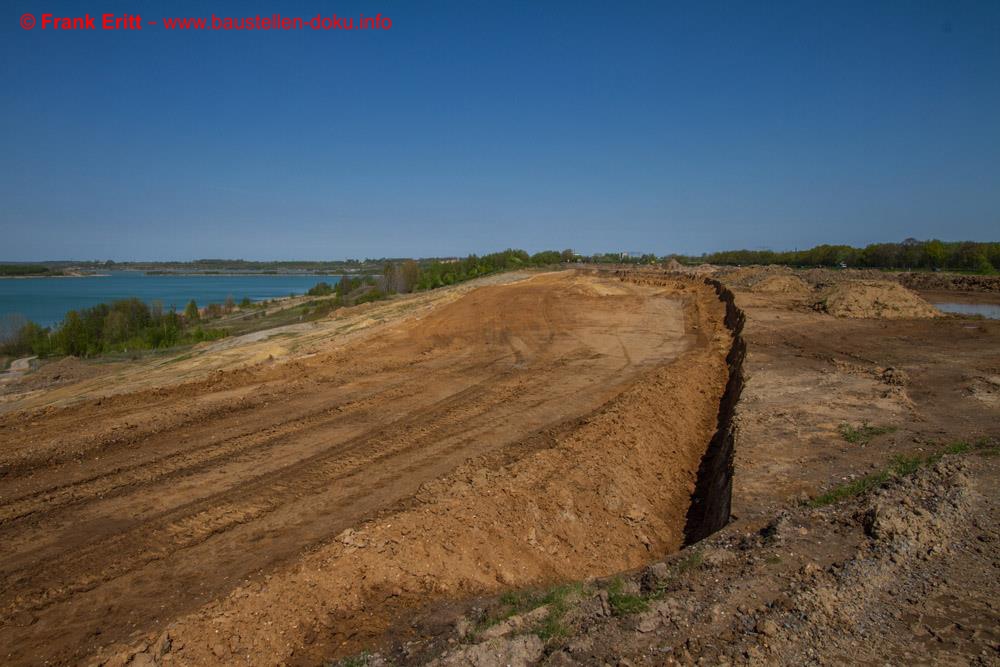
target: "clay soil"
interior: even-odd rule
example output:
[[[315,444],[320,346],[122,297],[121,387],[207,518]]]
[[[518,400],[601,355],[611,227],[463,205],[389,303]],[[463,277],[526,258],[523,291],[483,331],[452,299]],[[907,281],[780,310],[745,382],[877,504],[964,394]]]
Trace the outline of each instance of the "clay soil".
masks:
[[[699,459],[713,431],[727,375],[724,358],[730,342],[718,296],[701,281],[677,279],[673,285],[644,286],[605,277],[565,273],[505,278],[361,308],[316,323],[212,345],[172,358],[75,371],[82,362],[63,363],[71,373],[31,377],[6,387],[0,420],[0,640],[4,664],[74,664],[91,661],[176,664],[314,662],[362,649],[407,610],[438,598],[465,596],[550,581],[610,574],[677,550]]]

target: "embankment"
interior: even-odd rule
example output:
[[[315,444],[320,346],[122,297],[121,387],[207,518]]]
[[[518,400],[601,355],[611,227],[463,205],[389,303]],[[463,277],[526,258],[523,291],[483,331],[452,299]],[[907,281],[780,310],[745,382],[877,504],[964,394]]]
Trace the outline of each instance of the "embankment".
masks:
[[[684,544],[690,544],[697,542],[723,527],[730,521],[735,441],[734,413],[744,386],[743,366],[746,354],[746,343],[742,335],[746,315],[736,304],[733,292],[716,279],[704,278],[704,284],[712,288],[725,309],[724,323],[731,335],[731,343],[726,358],[728,377],[725,390],[719,402],[717,426],[700,462],[696,483],[684,524]],[[616,273],[620,279],[647,284],[670,285],[679,279],[689,280],[676,274],[629,270]]]
[[[706,442],[718,451],[713,460],[726,462],[726,446],[731,454],[731,431],[719,438],[720,423],[729,424],[724,397],[738,395],[738,383],[730,382],[735,315],[715,285],[697,279],[664,277],[622,275],[619,280],[581,276],[561,278],[551,287],[565,294],[581,289],[608,305],[626,294],[649,300],[682,300],[688,347],[672,361],[650,365],[596,410],[542,429],[510,446],[470,459],[448,474],[424,484],[413,498],[343,533],[290,566],[236,588],[231,594],[176,622],[159,636],[159,647],[169,638],[173,664],[218,664],[238,659],[252,664],[309,663],[371,647],[395,620],[435,600],[492,593],[503,589],[604,575],[632,568],[680,548],[686,540],[692,494],[705,485],[726,486],[727,467],[714,464],[705,469]],[[701,527],[728,517],[728,502],[701,502]],[[117,654],[120,658],[149,651],[145,644]]]

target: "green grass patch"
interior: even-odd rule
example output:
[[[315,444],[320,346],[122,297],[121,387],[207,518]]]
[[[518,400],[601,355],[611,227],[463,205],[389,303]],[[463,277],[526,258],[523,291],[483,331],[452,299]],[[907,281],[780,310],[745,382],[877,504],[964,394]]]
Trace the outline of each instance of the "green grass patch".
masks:
[[[938,451],[928,455],[898,455],[893,457],[885,469],[835,487],[825,493],[810,500],[807,504],[812,507],[822,507],[863,494],[883,486],[895,478],[909,476],[925,466],[934,464],[946,455],[960,455],[973,453],[984,456],[993,456],[1000,452],[1000,448],[995,440],[985,438],[975,442],[957,442],[944,446]]]
[[[584,584],[576,582],[556,586],[546,590],[530,590],[508,591],[499,597],[499,608],[485,616],[476,626],[474,633],[477,634],[514,616],[523,614],[543,606],[549,606],[549,614],[533,631],[543,640],[566,635],[567,629],[562,625],[562,620],[569,606],[569,602],[572,597],[578,597],[584,590]]]
[[[885,434],[894,432],[898,427],[888,425],[882,426],[874,426],[865,421],[859,428],[846,423],[841,424],[838,430],[843,439],[849,443],[854,444],[866,445],[874,437]]]
[[[615,578],[608,587],[608,601],[612,611],[615,616],[624,616],[642,612],[647,610],[649,606],[648,599],[641,595],[625,592],[623,581],[619,578]]]
[[[684,558],[677,562],[676,569],[678,574],[683,574],[700,567],[704,562],[702,554],[699,552],[692,552]]]
[[[564,624],[563,620],[572,600],[580,597],[584,589],[584,584],[577,582],[562,585],[552,589],[543,597],[542,605],[548,605],[549,611],[546,619],[534,629],[535,634],[544,641],[565,637],[569,635],[569,628]]]

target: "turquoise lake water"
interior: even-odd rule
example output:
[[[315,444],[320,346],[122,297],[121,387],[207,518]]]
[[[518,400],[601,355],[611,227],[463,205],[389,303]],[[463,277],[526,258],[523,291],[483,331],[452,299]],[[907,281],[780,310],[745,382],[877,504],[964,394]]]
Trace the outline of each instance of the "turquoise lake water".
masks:
[[[125,298],[136,297],[148,303],[159,299],[166,310],[173,305],[181,312],[190,299],[195,299],[200,307],[213,302],[221,303],[230,295],[238,302],[245,297],[255,301],[304,293],[317,282],[324,281],[332,284],[339,279],[339,275],[147,275],[140,272],[113,272],[107,276],[52,278],[0,279],[0,316],[10,313],[18,313],[47,327],[61,321],[67,311]]]

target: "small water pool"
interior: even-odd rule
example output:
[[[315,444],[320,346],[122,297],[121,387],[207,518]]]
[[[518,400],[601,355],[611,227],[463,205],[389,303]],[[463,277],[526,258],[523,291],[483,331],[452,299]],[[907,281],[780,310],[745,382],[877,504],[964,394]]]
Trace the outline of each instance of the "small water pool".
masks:
[[[948,313],[953,313],[969,315],[979,315],[991,319],[1000,319],[1000,304],[978,304],[951,302],[941,302],[931,304],[942,311]]]

